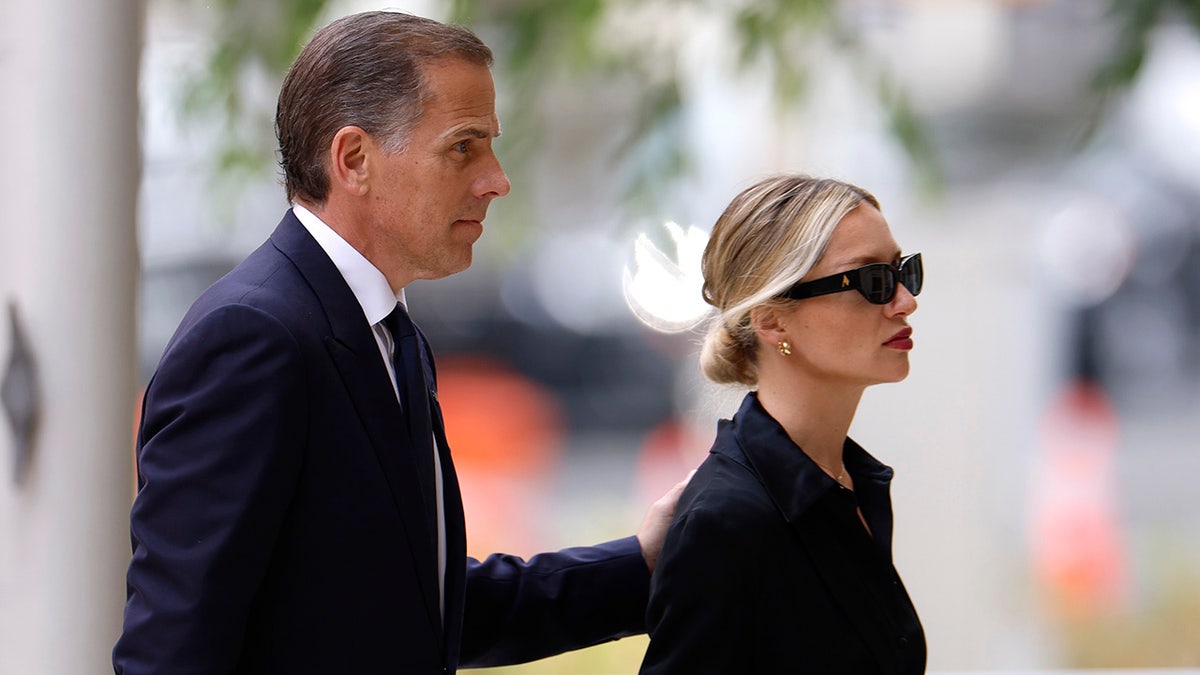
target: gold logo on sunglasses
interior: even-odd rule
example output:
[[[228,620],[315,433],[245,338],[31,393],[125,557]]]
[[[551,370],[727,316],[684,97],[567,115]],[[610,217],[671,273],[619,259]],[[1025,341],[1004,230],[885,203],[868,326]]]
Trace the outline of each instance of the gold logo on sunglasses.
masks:
[[[843,275],[841,286],[844,288],[848,287],[850,284],[850,282],[847,275]]]

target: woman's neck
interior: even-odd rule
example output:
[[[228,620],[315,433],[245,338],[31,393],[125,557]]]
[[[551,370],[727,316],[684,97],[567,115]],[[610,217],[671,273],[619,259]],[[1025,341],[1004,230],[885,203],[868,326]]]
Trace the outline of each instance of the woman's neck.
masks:
[[[817,383],[800,381],[790,373],[781,373],[776,377],[759,378],[758,397],[762,406],[783,428],[788,435],[813,461],[835,477],[843,468],[843,445],[864,389],[860,387],[839,388]]]

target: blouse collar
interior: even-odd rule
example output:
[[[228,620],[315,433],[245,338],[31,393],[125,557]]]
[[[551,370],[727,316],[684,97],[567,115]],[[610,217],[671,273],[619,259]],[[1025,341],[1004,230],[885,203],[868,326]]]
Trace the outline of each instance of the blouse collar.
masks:
[[[760,477],[772,498],[790,521],[797,519],[815,503],[832,491],[844,489],[795,444],[776,420],[768,414],[759,401],[756,392],[749,392],[730,424],[740,448]],[[863,508],[880,503],[878,498],[889,501],[888,493],[894,473],[893,469],[881,463],[848,437],[844,443],[844,463],[853,480]]]

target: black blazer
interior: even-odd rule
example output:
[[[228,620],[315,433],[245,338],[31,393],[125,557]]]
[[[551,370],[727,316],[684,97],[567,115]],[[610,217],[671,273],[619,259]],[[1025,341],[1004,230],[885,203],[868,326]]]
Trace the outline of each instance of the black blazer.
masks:
[[[323,673],[453,673],[459,665],[490,665],[523,661],[643,631],[649,575],[635,538],[521,560],[497,555],[482,563],[467,559],[461,498],[434,391],[434,430],[443,460],[447,547],[444,625],[438,607],[434,532],[422,509],[422,482],[407,444],[405,422],[370,328],[355,297],[332,262],[289,210],[270,239],[196,301],[170,342],[146,392],[138,438],[138,494],[131,512],[132,555],[123,633],[112,654],[116,673]]]
[[[651,641],[640,671],[644,674],[813,673],[909,675],[925,672],[925,642],[920,622],[891,561],[892,520],[889,491],[892,472],[847,438],[844,458],[855,485],[854,493],[841,487],[799,449],[750,392],[733,420],[721,420],[712,451],[683,492],[653,578],[647,618]],[[860,505],[874,535],[870,537],[855,512]]]

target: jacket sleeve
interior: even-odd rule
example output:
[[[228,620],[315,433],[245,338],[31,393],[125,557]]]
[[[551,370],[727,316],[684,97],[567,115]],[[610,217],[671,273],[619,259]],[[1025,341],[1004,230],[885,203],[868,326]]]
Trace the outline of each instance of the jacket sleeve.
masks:
[[[651,639],[640,670],[643,675],[695,675],[752,672],[745,656],[737,646],[746,644],[745,632],[752,629],[747,604],[753,600],[745,594],[744,582],[752,572],[748,563],[756,554],[744,533],[718,512],[698,510],[682,514],[670,528],[652,580],[647,616],[647,626]]]
[[[245,305],[220,307],[195,322],[172,342],[144,397],[138,456],[139,491],[131,512],[132,557],[127,576],[127,596],[123,632],[112,653],[117,674],[231,672],[235,668],[252,599],[261,583],[300,468],[304,427],[304,365],[299,346],[288,330],[274,317]]]
[[[482,667],[525,662],[645,632],[645,609],[649,587],[649,571],[635,536],[590,547],[569,548],[555,553],[540,554],[527,561],[509,555],[493,555],[483,562],[468,560],[461,662],[463,667]]]

